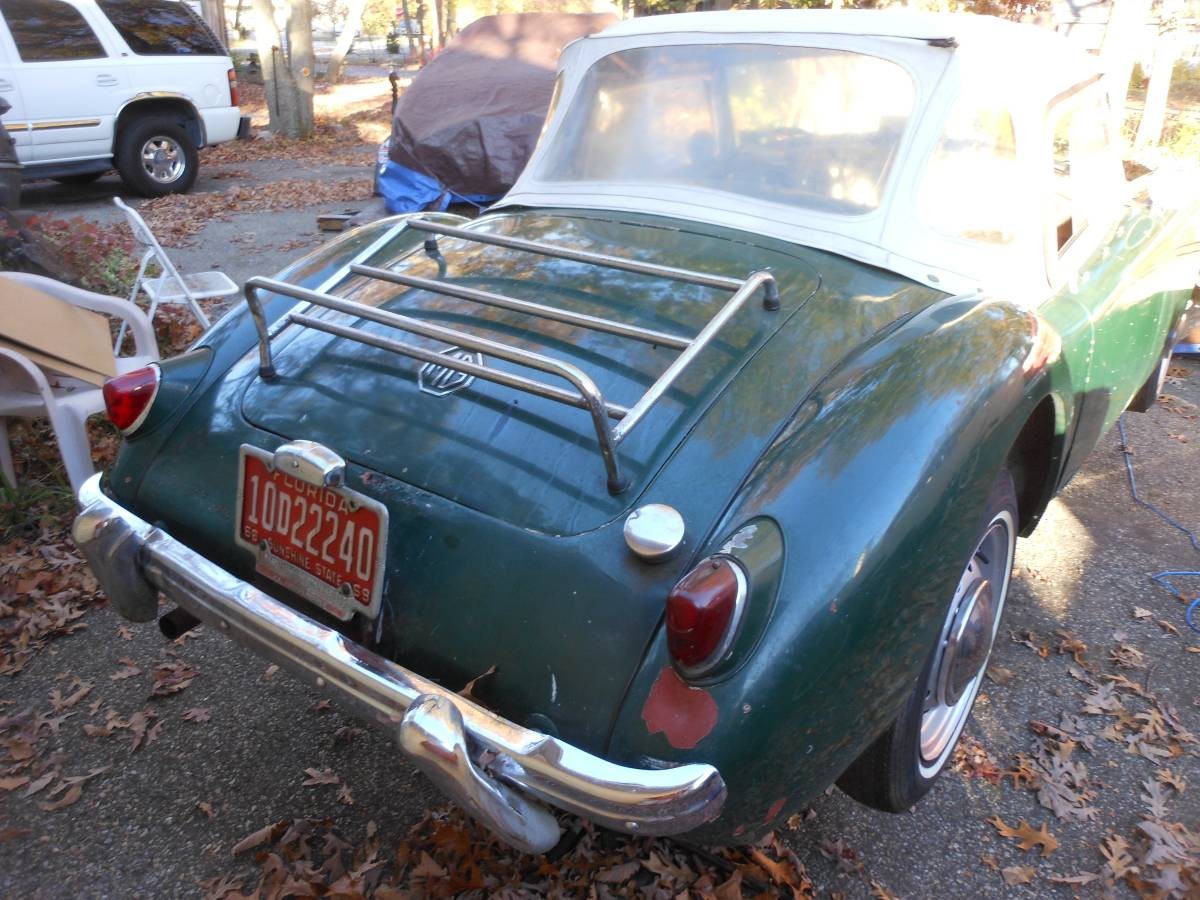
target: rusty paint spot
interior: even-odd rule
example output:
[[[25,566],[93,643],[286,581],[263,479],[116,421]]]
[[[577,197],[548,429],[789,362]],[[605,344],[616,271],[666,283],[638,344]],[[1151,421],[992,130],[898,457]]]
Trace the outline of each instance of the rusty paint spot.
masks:
[[[663,733],[670,746],[679,749],[689,749],[694,747],[715,728],[718,717],[717,705],[707,691],[687,685],[670,666],[665,666],[653,684],[642,711],[642,717],[650,734]]]
[[[785,798],[778,798],[770,807],[767,812],[764,822],[770,822],[778,816],[784,806]]]

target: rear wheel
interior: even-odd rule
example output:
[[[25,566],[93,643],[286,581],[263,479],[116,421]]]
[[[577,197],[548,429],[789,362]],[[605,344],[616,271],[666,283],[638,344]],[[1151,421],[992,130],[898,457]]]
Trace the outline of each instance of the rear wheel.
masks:
[[[123,129],[119,137],[115,159],[118,172],[129,187],[142,196],[153,197],[185,192],[192,187],[197,175],[199,162],[197,147],[183,127],[168,118],[149,116],[135,121]]]
[[[934,647],[907,705],[895,722],[853,763],[837,782],[840,788],[858,801],[883,811],[900,812],[909,809],[930,789],[934,780],[947,763],[967,721],[983,677],[1006,600],[1015,549],[1017,507],[1012,477],[1003,469],[993,489],[973,551],[959,579]]]

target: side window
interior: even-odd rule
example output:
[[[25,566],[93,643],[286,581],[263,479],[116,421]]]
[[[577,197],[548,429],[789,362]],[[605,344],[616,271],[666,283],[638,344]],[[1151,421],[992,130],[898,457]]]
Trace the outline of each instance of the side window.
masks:
[[[982,100],[974,93],[965,93],[953,109],[925,172],[918,202],[921,218],[937,231],[950,236],[994,244],[1009,244],[1015,239],[1023,214],[1023,191],[1020,186],[1013,121],[1008,109]]]
[[[225,56],[226,50],[203,22],[186,4],[177,0],[99,0],[99,6],[135,54],[140,55],[198,55]]]
[[[1087,90],[1063,102],[1051,110],[1051,142],[1052,190],[1049,227],[1059,253],[1098,216],[1112,197],[1116,161],[1109,135],[1109,113],[1103,93],[1098,89]]]
[[[107,55],[95,34],[82,15],[76,8],[61,0],[0,0],[0,9],[7,23],[21,60],[27,62],[67,61],[103,58]]]

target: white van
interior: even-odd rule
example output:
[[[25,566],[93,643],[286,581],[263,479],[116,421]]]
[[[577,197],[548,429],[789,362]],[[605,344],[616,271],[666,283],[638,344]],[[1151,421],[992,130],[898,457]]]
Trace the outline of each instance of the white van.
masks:
[[[67,183],[92,181],[114,167],[132,190],[146,197],[189,190],[197,176],[198,148],[244,136],[250,122],[240,114],[234,68],[223,44],[186,4],[175,0],[0,0],[0,96],[12,107],[2,120],[14,142],[23,180],[51,178]]]

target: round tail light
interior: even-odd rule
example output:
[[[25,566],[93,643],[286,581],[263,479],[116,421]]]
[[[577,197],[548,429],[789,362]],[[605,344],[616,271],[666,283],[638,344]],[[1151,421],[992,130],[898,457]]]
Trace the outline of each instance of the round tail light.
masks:
[[[684,675],[697,676],[711,670],[725,657],[731,647],[745,604],[748,584],[743,570],[732,558],[715,555],[704,560],[682,578],[667,595],[666,620],[668,651]]]
[[[151,365],[125,373],[107,381],[102,388],[107,418],[126,436],[133,434],[144,422],[156,397],[160,381],[159,366]]]

